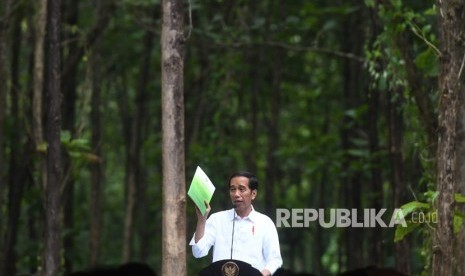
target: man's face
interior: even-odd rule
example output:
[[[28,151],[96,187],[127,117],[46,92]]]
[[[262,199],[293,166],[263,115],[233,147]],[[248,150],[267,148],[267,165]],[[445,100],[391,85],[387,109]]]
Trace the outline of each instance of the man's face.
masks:
[[[251,190],[249,186],[249,178],[241,176],[237,176],[232,178],[230,182],[230,195],[231,201],[235,204],[237,212],[247,212],[251,210],[251,203],[255,198],[258,190]]]

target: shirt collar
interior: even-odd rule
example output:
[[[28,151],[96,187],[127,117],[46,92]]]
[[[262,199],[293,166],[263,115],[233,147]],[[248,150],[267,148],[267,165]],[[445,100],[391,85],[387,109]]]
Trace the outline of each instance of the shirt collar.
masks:
[[[257,217],[257,213],[254,208],[253,205],[251,205],[252,209],[248,216],[243,218],[242,219],[248,219],[252,221],[252,222],[256,222]],[[230,211],[233,214],[230,216],[234,218],[241,219],[235,211],[233,207]],[[233,216],[234,214],[234,217]]]

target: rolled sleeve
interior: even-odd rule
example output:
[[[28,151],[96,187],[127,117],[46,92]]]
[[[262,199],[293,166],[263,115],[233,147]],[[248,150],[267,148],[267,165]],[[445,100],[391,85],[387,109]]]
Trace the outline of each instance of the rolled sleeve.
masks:
[[[273,274],[282,266],[283,262],[281,257],[278,233],[275,225],[271,219],[265,215],[252,210],[248,217],[241,218],[235,215],[234,209],[213,214],[207,219],[205,226],[204,236],[195,243],[195,233],[189,244],[192,248],[193,257],[200,258],[209,254],[209,250],[213,247],[212,262],[227,259],[234,259],[246,262],[250,264],[259,271],[266,269]]]
[[[195,239],[195,232],[189,244],[192,248],[192,253],[195,258],[199,258],[203,257],[207,255],[211,247],[214,245],[215,241],[215,232],[216,232],[215,228],[211,222],[210,220],[207,220],[205,227],[204,235],[201,239],[200,238],[196,244]]]

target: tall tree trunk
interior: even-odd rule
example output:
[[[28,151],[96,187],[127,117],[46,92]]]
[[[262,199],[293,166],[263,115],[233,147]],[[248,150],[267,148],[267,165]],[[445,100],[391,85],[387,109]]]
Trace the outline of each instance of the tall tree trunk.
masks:
[[[33,190],[40,191],[40,180],[36,183],[36,176],[40,176],[40,171],[38,171],[36,167],[37,153],[34,135],[34,130],[29,130],[28,135],[28,150],[27,152],[29,155],[28,159],[29,163],[27,169],[27,180],[24,184],[25,193]],[[43,202],[41,197],[36,197],[33,201],[28,200],[29,208],[24,212],[26,217],[23,224],[26,231],[24,236],[33,241],[38,239],[40,235],[36,226],[39,219],[39,215],[43,216],[43,208],[34,208],[33,206]],[[26,110],[23,114],[29,114],[26,116],[28,124],[34,124],[33,119],[29,117],[34,114],[33,113],[34,75],[34,66],[35,52],[34,48],[29,48],[28,59],[29,61],[27,87],[26,89],[28,98],[25,105]],[[28,45],[35,45],[35,17],[26,17],[27,25],[27,29],[31,30],[28,34]],[[26,264],[22,268],[23,272],[27,269],[30,274],[35,274],[38,267],[35,259],[30,258]],[[28,249],[32,252],[40,252],[39,248],[44,243],[36,243]]]
[[[316,244],[314,248],[315,267],[313,271],[318,275],[323,275],[328,274],[323,265],[323,256],[327,246],[327,242],[325,241],[326,233],[325,229],[321,226],[317,226],[315,231],[315,236]],[[327,185],[329,177],[328,166],[324,166],[321,171],[320,175],[321,175],[317,181],[318,182],[317,195],[315,199],[315,206],[318,210],[327,207],[327,199],[330,192]],[[324,118],[323,123],[321,129],[321,135],[325,136],[329,134],[330,128],[330,118],[332,113],[330,104],[328,104],[324,110],[324,112],[321,116]],[[338,265],[342,265],[339,261],[340,249],[343,246],[338,246],[337,252],[338,258]],[[338,203],[340,196],[336,196],[333,200]],[[338,234],[334,233],[334,235],[341,236]],[[340,237],[336,238],[340,240]]]
[[[261,80],[263,76],[258,76],[259,72],[252,67],[248,69],[248,73],[252,80],[253,80],[250,95],[251,98],[250,103],[250,121],[251,127],[250,135],[248,138],[250,141],[250,148],[246,152],[246,165],[249,171],[256,173],[257,169],[258,134],[259,106],[259,97],[260,85],[259,80]],[[250,51],[249,64],[255,64],[259,63],[261,56],[256,49],[255,51]]]
[[[377,210],[383,209],[383,185],[381,163],[378,126],[379,121],[381,100],[380,96],[384,91],[377,89],[369,89],[368,101],[369,115],[368,121],[370,153],[371,158],[371,164],[378,164],[372,167],[371,172],[371,180],[372,184],[369,192],[374,195],[372,200],[373,206]],[[383,241],[382,228],[376,227],[371,230],[370,241],[370,251],[368,263],[373,264],[382,267],[384,258]],[[380,18],[378,16],[378,6],[374,9],[370,9],[369,12],[371,20],[371,33],[369,39],[369,45],[375,45],[378,38],[383,28]],[[374,61],[382,68],[384,68],[382,62],[381,57]],[[373,79],[372,82],[377,81]]]
[[[64,262],[65,274],[70,274],[73,270],[73,266],[74,238],[72,232],[74,225],[73,213],[74,199],[74,179],[72,176],[72,171],[73,163],[71,157],[64,151],[63,160],[64,184],[63,193],[63,226],[64,232],[63,236]],[[78,62],[67,66],[69,72],[62,77],[63,105],[62,122],[63,120],[63,130],[68,131],[72,137],[76,137],[75,124],[75,116],[77,93],[77,80]],[[64,9],[66,25],[70,27],[64,31],[63,40],[63,45],[67,46],[67,50],[68,56],[77,52],[78,48],[78,35],[70,31],[72,27],[77,25],[79,13],[79,1],[67,1]]]
[[[15,250],[17,241],[19,225],[19,221],[21,213],[21,206],[23,195],[25,185],[30,178],[29,173],[30,162],[32,153],[30,140],[24,147],[23,152],[19,153],[19,144],[14,147],[16,147],[15,152],[17,156],[21,156],[21,160],[11,160],[14,162],[10,168],[11,175],[8,197],[8,223],[5,236],[5,244],[3,251],[5,254],[5,260],[4,275],[16,275],[17,271],[16,267],[17,259]]]
[[[11,105],[11,117],[14,126],[20,126],[11,130],[11,144],[10,149],[11,149],[9,165],[8,212],[8,221],[6,229],[5,244],[3,251],[5,255],[4,264],[5,264],[4,275],[16,275],[16,254],[15,249],[17,238],[17,232],[20,214],[20,210],[24,184],[27,173],[27,165],[23,165],[24,161],[20,163],[19,157],[25,158],[29,156],[29,152],[27,151],[20,153],[22,147],[28,149],[28,147],[23,147],[20,143],[22,133],[19,132],[22,130],[19,108],[19,95],[21,89],[19,79],[19,61],[22,38],[21,26],[22,14],[17,13],[13,21],[13,26],[11,50],[11,87],[10,91]]]
[[[97,265],[99,261],[100,249],[100,242],[102,226],[103,204],[103,170],[101,162],[97,162],[91,165],[91,211],[90,215],[91,219],[90,242],[90,251],[89,266],[93,267]],[[92,134],[91,139],[91,146],[95,155],[100,158],[102,153],[101,150],[102,137],[101,128],[101,119],[102,115],[100,110],[101,108],[101,70],[100,43],[98,43],[92,53],[90,65],[91,69],[92,88],[91,113],[91,130]]]
[[[275,216],[274,208],[275,194],[275,186],[279,183],[280,173],[277,152],[279,148],[280,138],[279,132],[281,111],[281,88],[283,76],[283,59],[285,52],[280,48],[270,48],[271,52],[267,52],[275,57],[272,64],[272,69],[269,73],[269,81],[271,88],[272,94],[270,98],[270,104],[271,108],[267,123],[267,128],[268,132],[267,139],[266,161],[267,161],[265,180],[266,185],[265,194],[265,213],[272,218]],[[281,1],[272,1],[268,6],[268,16],[267,20],[272,21],[277,19],[278,21],[285,20],[283,15],[286,14],[285,7]],[[251,111],[254,117],[255,123],[259,115],[258,101],[258,97],[260,89],[260,85],[255,79],[254,83],[253,106]],[[252,145],[253,147],[251,151],[255,156],[255,163],[256,161],[258,138],[258,129],[257,125],[252,125],[253,136]],[[263,60],[264,54],[258,49],[254,54]],[[251,11],[253,15],[258,6],[252,4]],[[251,37],[259,35],[257,30],[251,32]],[[251,71],[255,73],[257,70],[252,62]],[[267,37],[268,31],[264,36]],[[272,38],[264,38],[267,40]],[[255,169],[258,166],[255,164]]]
[[[44,130],[43,121],[44,117],[43,106],[44,83],[45,71],[44,67],[45,61],[44,57],[45,53],[45,46],[44,44],[46,32],[47,8],[47,0],[39,0],[37,14],[35,21],[34,67],[33,74],[34,81],[32,105],[32,124],[35,148],[39,154],[39,173],[40,185],[45,191],[45,186],[47,182],[47,176],[46,161],[44,145]]]
[[[246,157],[246,167],[252,172],[257,173],[258,153],[259,144],[258,139],[259,127],[259,113],[260,109],[259,107],[260,89],[262,86],[262,81],[265,77],[262,75],[266,74],[267,70],[257,70],[253,65],[260,64],[263,57],[263,51],[262,53],[258,47],[250,51],[247,56],[249,64],[253,66],[248,66],[248,71],[244,77],[249,76],[252,81],[250,96],[251,97],[250,104],[250,135],[248,138],[250,142],[250,148],[245,151]],[[250,37],[254,37],[258,35],[256,30],[251,29],[248,34]],[[250,13],[254,14],[257,6],[251,3],[250,8]],[[269,190],[265,190],[265,202],[266,202],[267,193],[269,197],[271,193]],[[267,214],[269,214],[267,210],[265,210]]]
[[[394,207],[398,208],[406,202],[407,189],[404,169],[404,160],[402,151],[403,147],[403,105],[404,107],[403,98],[403,88],[397,88],[394,90],[390,90],[388,100],[389,144],[389,157],[392,171],[391,176],[391,182],[393,183],[394,197]],[[406,237],[405,239],[395,244],[395,263],[396,269],[405,273],[410,274],[410,238]]]
[[[124,196],[125,212],[123,234],[123,239],[122,258],[123,262],[130,258],[131,253],[127,250],[131,250],[132,236],[131,229],[128,227],[132,227],[133,223],[133,208],[135,201],[133,200],[135,191],[130,191],[131,166],[132,159],[131,152],[131,145],[133,120],[129,105],[129,98],[126,87],[127,87],[126,81],[123,75],[122,85],[122,89],[119,90],[118,102],[119,108],[119,112],[121,116],[122,126],[126,152],[125,157],[125,163]],[[128,202],[132,200],[132,203]]]
[[[464,179],[457,179],[464,173],[457,173],[464,156],[458,156],[457,150],[462,142],[458,140],[461,130],[461,122],[458,116],[461,108],[464,104],[465,74],[463,73],[465,60],[465,49],[463,45],[465,34],[465,3],[461,1],[442,0],[437,2],[439,19],[441,50],[439,84],[440,99],[439,108],[439,135],[437,151],[437,189],[439,193],[436,205],[438,212],[438,221],[433,240],[433,275],[457,275],[454,266],[453,242],[454,238],[453,227],[453,220],[455,207],[454,194],[458,186],[457,183],[463,183]]]
[[[43,276],[55,276],[60,274],[61,256],[62,245],[61,244],[61,219],[62,215],[61,208],[61,192],[62,170],[61,156],[62,152],[60,139],[61,125],[61,67],[60,47],[61,37],[61,0],[50,0],[49,5],[49,12],[47,26],[47,56],[48,60],[47,69],[47,95],[49,106],[47,114],[47,122],[46,129],[48,146],[47,155],[47,182],[45,192],[45,231],[44,265]]]
[[[124,226],[123,249],[123,256],[122,258],[123,262],[128,262],[131,260],[133,253],[133,239],[135,223],[135,216],[137,196],[137,177],[139,169],[138,164],[135,164],[137,161],[139,155],[138,152],[139,145],[135,145],[137,142],[133,140],[139,140],[138,137],[139,133],[133,133],[137,131],[135,127],[136,123],[137,122],[133,121],[133,128],[132,133],[131,131],[132,136],[129,149],[128,166],[128,170],[126,194],[125,215]]]
[[[138,199],[142,198],[144,195],[140,194],[139,189],[141,170],[140,172],[141,164],[142,128],[146,114],[146,110],[147,86],[149,78],[150,60],[151,52],[153,48],[153,35],[152,31],[148,30],[145,35],[144,42],[144,50],[140,76],[135,103],[135,114],[132,126],[129,153],[129,160],[128,195],[126,205],[125,226],[124,237],[123,260],[124,262],[128,262],[132,257],[132,251],[133,237],[135,230],[135,219]]]
[[[37,10],[33,25],[35,36],[34,49],[32,103],[32,127],[35,151],[38,157],[38,166],[37,171],[39,176],[38,184],[43,191],[43,202],[45,202],[45,192],[47,184],[47,173],[46,150],[44,134],[44,87],[46,73],[45,70],[45,40],[46,32],[47,12],[48,0],[37,0]],[[33,240],[39,238],[36,221],[41,221],[45,214],[42,211],[38,217],[34,211],[30,210],[28,212],[28,236]],[[35,262],[33,267],[36,267]]]
[[[456,148],[456,156],[457,160],[456,165],[457,166],[456,173],[456,192],[465,195],[465,98],[463,70],[464,62],[464,57],[462,56],[460,68],[462,76],[460,76],[461,80],[457,88],[458,95],[457,126],[456,139],[457,143]],[[454,251],[455,261],[453,264],[455,268],[455,275],[465,275],[465,228],[463,224],[459,232],[455,237],[454,242]],[[464,20],[463,10],[462,13],[454,24],[463,24]],[[461,205],[462,206],[457,206],[463,214],[465,211],[465,206]],[[462,28],[461,32],[462,38],[464,33],[464,32]],[[464,53],[457,53],[456,58],[457,56]],[[459,51],[460,47],[456,49]]]
[[[265,205],[265,212],[271,217],[275,216],[274,207],[275,187],[277,182],[279,184],[279,173],[280,175],[277,152],[279,148],[279,127],[281,104],[281,88],[282,70],[283,66],[281,57],[284,56],[280,49],[276,48],[275,63],[274,63],[272,87],[273,94],[271,100],[271,112],[268,127],[268,143],[266,160],[267,160],[266,174]],[[251,111],[255,113],[257,109]]]
[[[379,211],[383,206],[383,200],[382,173],[380,165],[381,163],[379,144],[378,123],[380,104],[379,97],[380,91],[376,90],[370,90],[368,100],[369,115],[368,122],[368,133],[370,155],[371,157],[370,162],[377,165],[371,165],[371,183],[369,191],[373,196],[371,200],[372,202],[371,207]],[[375,227],[370,230],[369,254],[368,256],[369,260],[368,263],[379,266],[383,266],[383,253],[382,248],[383,232],[381,227]]]
[[[129,190],[129,184],[131,164],[131,157],[130,153],[132,134],[132,122],[133,120],[129,105],[129,98],[126,87],[127,87],[126,81],[123,76],[121,88],[118,92],[119,96],[118,97],[119,112],[121,116],[123,135],[125,143],[125,168],[124,191],[124,200],[125,212],[123,234],[122,260],[125,260],[128,253],[126,251],[129,247],[126,243],[131,241],[126,239],[127,233],[126,226],[127,228],[128,218],[127,219],[129,203],[128,203],[130,195]]]
[[[8,89],[7,85],[8,81],[7,65],[8,63],[7,45],[9,32],[9,23],[11,15],[13,0],[7,0],[2,2],[4,12],[0,27],[0,216],[3,217],[4,204],[7,179],[7,170],[5,152],[5,131],[6,101],[6,96]],[[0,248],[3,248],[4,221],[0,218]],[[2,249],[0,255],[0,276],[2,276],[3,268],[2,268],[4,257]]]
[[[125,126],[126,131],[130,129],[130,131],[126,136],[128,141],[127,172],[127,184],[126,188],[127,192],[124,226],[123,253],[123,262],[127,262],[131,260],[133,253],[133,244],[135,228],[136,211],[140,210],[141,214],[147,210],[141,208],[140,203],[145,201],[145,194],[140,191],[146,185],[141,182],[141,156],[142,136],[144,121],[146,117],[147,87],[149,81],[150,63],[150,58],[153,47],[153,41],[154,33],[150,30],[145,32],[144,41],[143,59],[140,72],[141,72],[135,102],[135,113],[132,121],[128,118],[124,118],[124,122],[130,122]],[[142,227],[141,231],[146,227]],[[153,15],[155,15],[155,8]]]
[[[43,212],[39,211],[35,208],[28,208],[27,211],[27,238],[32,241],[39,240],[40,236],[39,229],[39,224],[42,220],[42,216]],[[31,258],[24,269],[28,269],[29,273],[33,275],[37,275],[37,261]],[[27,189],[34,189],[35,182],[32,178],[27,184]],[[40,244],[35,244],[33,248],[34,252],[39,252]],[[31,162],[30,172],[34,171],[34,167]],[[37,205],[38,199],[36,199],[35,205]]]
[[[457,172],[456,170],[457,187],[456,188],[458,193],[465,195],[465,141],[465,104],[460,104],[458,110],[457,141],[462,141],[458,143],[456,151],[458,160],[457,161]],[[465,275],[465,254],[465,228],[463,224],[459,232],[455,237],[455,241],[454,256],[456,256],[456,275]],[[461,103],[465,103],[465,93],[460,93],[458,101]],[[462,213],[465,213],[465,206],[457,206]]]
[[[325,252],[326,246],[324,242],[324,230],[321,226],[317,226],[315,231],[315,235],[314,235],[316,243],[313,247],[314,249],[314,257],[315,263],[313,271],[318,275],[324,275],[324,267],[322,262],[323,256]],[[321,209],[325,208],[326,205],[325,198],[328,192],[326,188],[328,181],[328,173],[326,168],[324,168],[321,173],[321,177],[318,182],[318,190],[317,188],[318,194],[316,200],[316,208]]]
[[[186,209],[185,172],[184,129],[184,116],[183,71],[184,67],[183,58],[184,54],[183,13],[183,1],[177,0],[163,0],[161,47],[162,51],[162,59],[161,63],[162,73],[162,145],[163,167],[163,186],[162,251],[162,276],[181,276],[186,275]]]
[[[141,66],[141,71],[138,88],[139,95],[137,101],[138,110],[137,114],[139,126],[137,128],[140,133],[138,151],[138,155],[141,155],[141,146],[144,140],[147,119],[147,103],[149,102],[147,90],[150,78],[152,54],[154,43],[154,34],[152,30],[147,30],[144,39],[144,43],[143,60]],[[138,208],[139,220],[141,223],[139,228],[140,230],[141,249],[140,253],[142,262],[148,255],[149,249],[150,235],[147,227],[144,226],[144,222],[147,221],[148,215],[147,197],[146,193],[147,187],[147,181],[145,171],[138,170]],[[154,23],[159,13],[158,5],[152,11],[150,15]],[[141,157],[139,156],[138,161],[139,167],[143,168],[145,167],[142,161]]]
[[[359,93],[364,90],[362,74],[363,70],[362,65],[358,61],[352,60],[347,60],[344,66],[344,84],[342,89],[344,90],[344,105],[346,111],[357,109],[360,105],[363,94]],[[344,27],[343,33],[350,35],[341,43],[344,51],[358,56],[362,56],[364,38],[363,19],[362,11],[349,17]],[[347,262],[347,268],[350,269],[364,266],[364,252],[362,228],[357,228],[349,227],[345,233],[345,239]],[[354,118],[347,116],[343,119],[345,120],[341,134],[342,146],[346,156],[343,161],[344,171],[350,172],[352,163],[357,161],[357,157],[349,155],[350,150],[356,148],[353,142],[357,135],[361,126]],[[361,175],[358,171],[347,174],[346,179],[342,180],[345,185],[345,193],[347,208],[354,208],[361,211],[361,203],[362,188],[360,179]],[[362,217],[361,213],[358,217]]]

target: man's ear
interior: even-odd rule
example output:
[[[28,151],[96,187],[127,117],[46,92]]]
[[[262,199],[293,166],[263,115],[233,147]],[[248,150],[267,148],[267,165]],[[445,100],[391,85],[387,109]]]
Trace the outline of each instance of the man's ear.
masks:
[[[257,195],[257,189],[253,189],[255,190],[252,190],[252,200],[254,200]]]

